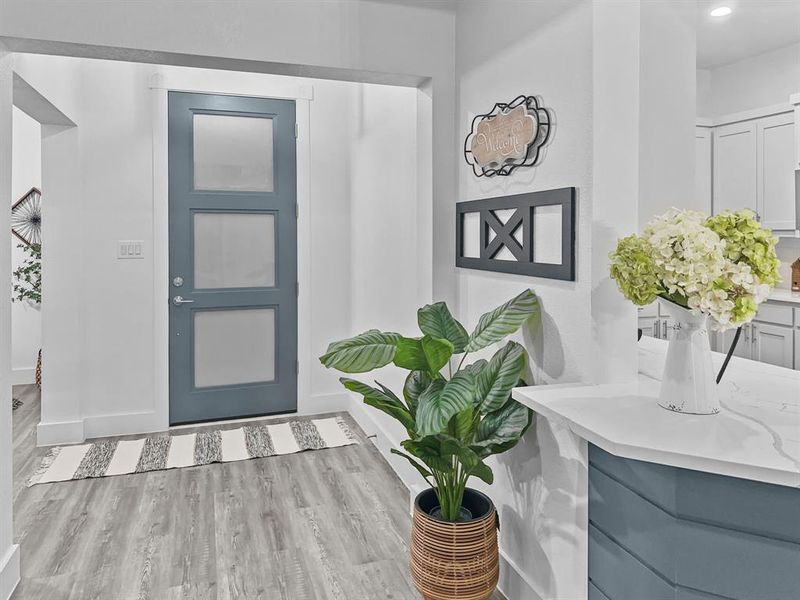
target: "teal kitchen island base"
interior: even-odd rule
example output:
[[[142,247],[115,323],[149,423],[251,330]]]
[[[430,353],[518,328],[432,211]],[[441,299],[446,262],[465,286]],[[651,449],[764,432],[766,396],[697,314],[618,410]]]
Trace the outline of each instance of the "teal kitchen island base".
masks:
[[[617,457],[591,444],[589,450],[589,600],[785,600],[800,598],[800,489]]]
[[[800,372],[734,357],[718,387],[721,411],[714,415],[679,414],[658,405],[667,342],[644,337],[638,344],[639,374],[635,380],[618,383],[541,385],[514,389],[513,397],[537,413],[537,449],[540,462],[532,464],[536,535],[525,549],[531,555],[546,558],[532,563],[530,587],[544,600],[800,600]],[[713,367],[718,370],[726,356],[712,352]],[[572,563],[561,559],[571,555]]]

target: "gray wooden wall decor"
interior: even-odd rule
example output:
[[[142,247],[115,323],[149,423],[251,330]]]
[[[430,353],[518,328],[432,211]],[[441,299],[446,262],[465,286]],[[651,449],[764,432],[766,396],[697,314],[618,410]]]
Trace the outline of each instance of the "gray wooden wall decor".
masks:
[[[576,188],[561,188],[543,191],[457,203],[456,216],[456,266],[460,267],[571,281],[575,280],[575,244]]]

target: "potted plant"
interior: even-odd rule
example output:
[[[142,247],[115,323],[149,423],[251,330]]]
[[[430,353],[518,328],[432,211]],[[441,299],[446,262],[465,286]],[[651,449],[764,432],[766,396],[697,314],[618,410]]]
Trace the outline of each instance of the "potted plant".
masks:
[[[12,299],[16,301],[28,301],[32,304],[37,305],[41,303],[41,244],[18,244],[17,247],[22,250],[26,255],[23,261],[13,273],[13,294]]]
[[[32,306],[38,308],[41,304],[42,295],[41,260],[41,245],[36,243],[27,243],[16,246],[26,254],[23,261],[13,273],[13,286],[12,301],[27,302]],[[36,367],[36,385],[41,388],[42,353],[40,348],[38,353]]]
[[[699,212],[673,209],[650,221],[640,236],[632,235],[619,240],[616,250],[611,253],[611,275],[624,295],[635,304],[643,306],[658,300],[675,321],[675,333],[669,343],[659,399],[660,405],[673,411],[696,414],[714,414],[720,411],[712,367],[707,323],[719,331],[739,327],[730,355],[743,325],[753,319],[760,303],[766,300],[779,279],[779,262],[775,249],[777,241],[769,229],[762,227],[752,211],[726,212],[709,218]]]
[[[347,377],[339,379],[347,389],[363,396],[365,403],[399,420],[409,436],[392,452],[407,459],[431,487],[416,496],[412,529],[411,571],[415,584],[426,600],[485,600],[495,591],[499,572],[495,507],[487,496],[466,486],[473,476],[491,485],[494,475],[484,459],[513,448],[532,423],[533,412],[510,397],[527,366],[527,353],[521,345],[510,340],[488,360],[480,359],[465,365],[468,356],[506,338],[539,312],[538,298],[528,289],[501,306],[481,316],[475,330],[469,335],[443,302],[427,305],[418,310],[418,323],[423,336],[411,338],[397,333],[371,330],[354,337],[332,343],[320,360],[325,366],[346,373],[363,373],[392,364],[408,371],[401,397],[377,381],[375,387]]]

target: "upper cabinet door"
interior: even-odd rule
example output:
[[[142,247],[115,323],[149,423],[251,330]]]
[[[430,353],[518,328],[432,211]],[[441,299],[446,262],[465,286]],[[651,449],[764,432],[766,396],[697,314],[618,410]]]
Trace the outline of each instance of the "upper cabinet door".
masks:
[[[757,211],[756,126],[753,121],[720,126],[714,130],[714,169],[713,214],[718,214],[727,210],[735,211],[747,208]]]
[[[696,127],[695,146],[696,153],[695,178],[697,209],[707,213],[711,213],[712,195],[712,156],[711,129],[707,127]]]
[[[758,188],[758,204],[764,225],[774,230],[794,230],[796,226],[795,192],[794,117],[793,112],[759,119],[756,123],[757,131]]]

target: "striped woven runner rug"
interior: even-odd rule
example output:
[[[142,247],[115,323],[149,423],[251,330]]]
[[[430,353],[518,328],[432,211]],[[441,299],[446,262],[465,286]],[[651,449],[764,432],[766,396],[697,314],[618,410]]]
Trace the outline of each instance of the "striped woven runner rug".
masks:
[[[358,444],[357,440],[341,417],[291,421],[278,424],[253,424],[233,429],[209,429],[187,434],[158,434],[131,440],[107,440],[80,445],[53,447],[44,458],[40,466],[28,482],[29,487],[36,484],[110,476],[244,460]]]

